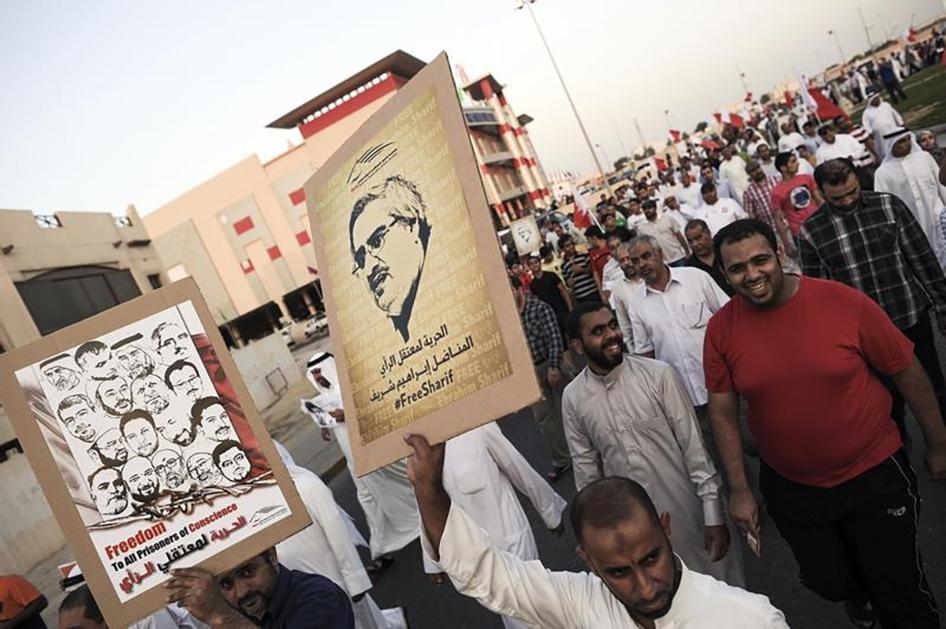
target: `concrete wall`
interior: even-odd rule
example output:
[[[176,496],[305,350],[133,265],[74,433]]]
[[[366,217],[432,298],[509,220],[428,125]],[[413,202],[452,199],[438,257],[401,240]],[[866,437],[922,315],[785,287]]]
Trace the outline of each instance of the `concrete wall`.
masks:
[[[64,545],[65,538],[57,523],[24,455],[14,453],[8,460],[0,464],[0,504],[6,508],[0,509],[0,574],[23,574]]]
[[[281,384],[280,373],[288,387],[303,376],[280,334],[272,334],[252,342],[244,347],[231,350],[231,354],[245,382],[257,409],[262,410],[273,404],[278,397],[267,380],[267,375],[275,372],[274,379]]]

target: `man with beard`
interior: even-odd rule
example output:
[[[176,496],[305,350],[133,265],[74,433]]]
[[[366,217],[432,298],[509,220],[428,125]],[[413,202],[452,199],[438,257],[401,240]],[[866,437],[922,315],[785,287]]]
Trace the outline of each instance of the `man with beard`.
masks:
[[[132,409],[131,389],[127,380],[121,377],[115,377],[96,384],[95,397],[98,404],[106,413],[114,417],[119,417]]]
[[[190,456],[187,460],[187,471],[189,476],[202,488],[219,485],[222,479],[219,471],[214,464],[213,458],[210,453],[204,452],[199,452]]]
[[[112,344],[111,349],[119,365],[131,381],[150,374],[154,371],[154,360],[151,355],[136,343],[142,339],[141,333],[137,333]]]
[[[576,550],[592,574],[551,571],[537,561],[525,561],[497,549],[486,534],[450,498],[442,483],[444,444],[431,447],[423,436],[409,434],[405,439],[414,450],[409,467],[423,521],[422,544],[426,552],[439,561],[460,593],[470,596],[489,609],[543,629],[623,629],[630,627],[653,629],[658,625],[683,629],[788,629],[783,614],[762,597],[696,572],[675,555],[678,540],[675,513],[660,512],[641,485],[626,478],[611,477],[595,480],[577,494],[570,509],[571,524],[579,544]]]
[[[164,439],[170,442],[183,447],[188,446],[194,441],[196,434],[196,430],[191,419],[185,413],[176,411],[159,416],[157,427],[158,431]]]
[[[875,617],[884,628],[939,629],[939,613],[924,574],[916,538],[919,500],[915,475],[891,415],[891,398],[880,377],[888,376],[909,402],[926,440],[926,461],[933,479],[946,480],[946,432],[933,391],[909,341],[877,304],[861,292],[836,282],[784,274],[780,263],[783,256],[768,225],[750,219],[728,226],[715,237],[718,259],[738,295],[711,319],[706,336],[704,364],[715,440],[729,480],[732,518],[742,530],[759,537],[758,509],[744,465],[738,417],[739,397],[748,402],[749,427],[760,453],[760,487],[768,511],[798,561],[802,583],[829,601],[845,601],[846,612],[858,626],[870,626]],[[828,203],[835,202],[834,184],[824,187]],[[851,168],[847,173],[857,185]]]
[[[127,484],[129,492],[133,500],[140,504],[151,504],[160,496],[160,484],[158,476],[150,460],[142,456],[136,456],[128,459],[122,469],[122,477]]]
[[[66,397],[60,402],[57,411],[60,420],[70,434],[77,439],[86,443],[92,443],[98,434],[94,423],[102,418],[97,417],[90,400],[83,394],[73,394]]]
[[[171,364],[165,372],[164,379],[165,383],[170,390],[177,394],[182,396],[191,402],[196,402],[202,395],[202,381],[195,365],[185,360],[178,360]]]
[[[213,441],[222,442],[229,440],[238,440],[222,399],[215,397],[204,397],[195,402],[191,410],[191,419],[195,428],[200,428],[205,437]]]
[[[179,324],[172,322],[161,322],[153,331],[151,337],[153,347],[164,364],[169,365],[178,360],[186,358],[192,342],[187,332]]]
[[[186,491],[190,487],[182,456],[177,452],[170,449],[164,449],[155,453],[152,459],[152,463],[161,483],[163,489],[174,492],[179,492]]]
[[[94,340],[82,344],[76,349],[74,357],[75,362],[90,379],[97,381],[105,380],[115,377],[118,372],[112,353],[108,346],[100,341]]]
[[[47,381],[50,384],[59,392],[65,392],[76,386],[80,381],[80,377],[76,370],[72,368],[69,354],[64,353],[44,361],[40,365],[40,370]]]
[[[818,167],[814,176],[826,203],[808,219],[800,231],[799,244],[802,272],[808,276],[836,280],[861,290],[881,306],[894,323],[913,342],[915,353],[933,386],[941,411],[946,412],[946,386],[931,326],[930,311],[934,312],[940,331],[946,331],[946,277],[916,217],[901,199],[888,193],[862,191],[851,163],[846,160],[832,160]],[[898,388],[887,382],[893,397],[893,416],[905,437],[904,402]]]
[[[128,457],[127,445],[121,435],[119,429],[109,429],[100,435],[89,449],[89,453],[92,457],[97,459],[101,465],[108,467],[116,467],[124,464]]]
[[[701,270],[710,275],[722,291],[731,297],[734,291],[729,285],[724,275],[717,265],[711,232],[706,222],[700,219],[693,219],[686,226],[684,232],[692,253],[687,259],[686,266]]]
[[[172,577],[163,585],[168,591],[168,604],[177,603],[188,610],[193,616],[215,628],[244,629],[263,627],[278,629],[354,629],[354,621],[350,600],[344,591],[326,577],[288,569],[278,562],[275,548],[271,548],[216,577],[201,568],[179,568],[171,571]]]
[[[93,472],[88,479],[90,491],[97,509],[102,516],[116,516],[122,514],[127,508],[129,504],[126,485],[117,469],[110,467],[102,467]]]
[[[251,467],[249,460],[242,446],[239,442],[232,440],[228,440],[217,445],[212,452],[212,456],[214,463],[226,479],[234,483],[242,481],[248,477]]]
[[[719,198],[717,187],[711,182],[702,184],[701,191],[703,203],[692,212],[692,216],[703,220],[707,223],[713,233],[733,221],[746,216],[740,204],[733,198]]]
[[[167,409],[170,404],[171,393],[164,381],[154,373],[135,380],[131,384],[132,401],[136,408],[145,408],[154,415],[158,415]]]
[[[147,411],[136,409],[122,416],[119,425],[119,429],[129,448],[139,456],[148,457],[156,451],[158,443],[158,436],[153,418]]]
[[[660,512],[669,512],[673,522],[674,551],[693,569],[740,587],[744,582],[742,563],[737,549],[730,549],[730,532],[726,524],[721,478],[705,449],[693,404],[674,370],[666,363],[624,353],[620,329],[613,313],[602,304],[589,304],[576,309],[569,317],[568,328],[572,348],[587,359],[588,364],[565,389],[562,404],[566,436],[575,472],[576,485],[579,490],[602,476],[620,476],[636,479],[646,487]]]
[[[629,347],[633,346],[633,330],[630,317],[630,305],[632,297],[642,282],[637,273],[637,269],[631,260],[629,243],[622,243],[615,249],[615,257],[622,270],[625,279],[614,286],[611,296],[611,304],[616,314],[625,344]]]

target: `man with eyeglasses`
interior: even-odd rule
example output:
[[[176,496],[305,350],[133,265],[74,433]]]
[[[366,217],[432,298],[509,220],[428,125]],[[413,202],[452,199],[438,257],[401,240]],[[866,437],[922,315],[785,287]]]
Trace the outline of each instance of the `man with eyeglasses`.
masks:
[[[171,570],[172,577],[164,585],[168,592],[167,603],[177,603],[197,618],[215,628],[242,629],[259,627],[277,629],[354,629],[354,620],[350,600],[343,590],[326,577],[288,569],[278,562],[276,550],[272,547],[262,553],[215,577],[205,570],[198,568],[184,568]]]
[[[932,309],[940,330],[946,332],[946,278],[936,256],[915,216],[901,199],[889,193],[862,191],[854,164],[848,158],[828,160],[815,170],[815,180],[826,203],[807,219],[799,233],[799,246],[802,271],[805,275],[839,281],[865,293],[881,306],[894,323],[914,345],[915,355],[931,381],[941,411],[946,408],[946,388],[929,316]],[[893,397],[893,416],[905,439],[904,398],[888,379],[886,383]]]
[[[178,360],[169,366],[165,372],[164,379],[165,383],[171,391],[180,395],[186,398],[191,402],[195,402],[202,397],[202,386],[201,379],[196,366],[188,361],[182,360]]]
[[[174,322],[161,322],[153,331],[151,337],[154,348],[165,365],[169,365],[176,361],[188,357],[188,348],[192,342],[190,336],[180,325]]]
[[[399,175],[392,175],[371,189],[354,204],[349,220],[349,241],[353,264],[353,273],[364,282],[378,308],[388,317],[404,341],[410,338],[409,325],[421,275],[424,267],[431,228],[427,218],[427,208],[415,184]]]

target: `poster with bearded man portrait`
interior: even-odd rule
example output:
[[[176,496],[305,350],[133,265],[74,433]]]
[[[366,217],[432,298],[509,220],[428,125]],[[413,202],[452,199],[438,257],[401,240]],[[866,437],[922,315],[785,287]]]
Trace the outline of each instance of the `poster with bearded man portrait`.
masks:
[[[185,280],[126,303],[0,357],[0,397],[48,501],[110,626],[125,626],[161,606],[164,596],[162,585],[171,569],[201,564],[212,571],[231,567],[303,527],[308,518],[193,280]]]
[[[420,432],[437,443],[536,401],[540,394],[505,272],[488,205],[446,57],[443,53],[396,92],[316,173],[305,186],[310,226],[328,311],[333,348],[338,365],[344,414],[357,473],[362,475],[409,454],[402,439],[405,431]]]

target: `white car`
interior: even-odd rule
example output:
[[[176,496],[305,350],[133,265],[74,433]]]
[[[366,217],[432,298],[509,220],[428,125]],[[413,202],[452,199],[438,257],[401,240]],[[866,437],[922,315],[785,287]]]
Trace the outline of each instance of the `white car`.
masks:
[[[306,338],[316,335],[326,333],[328,329],[328,322],[324,313],[319,313],[305,321],[304,331]]]
[[[285,327],[280,329],[280,333],[287,347],[293,347],[296,343],[291,334],[289,327]]]

